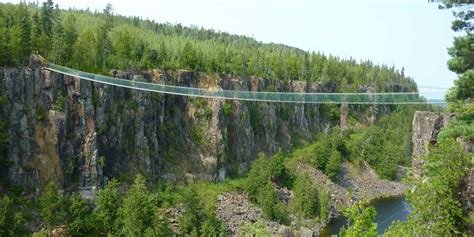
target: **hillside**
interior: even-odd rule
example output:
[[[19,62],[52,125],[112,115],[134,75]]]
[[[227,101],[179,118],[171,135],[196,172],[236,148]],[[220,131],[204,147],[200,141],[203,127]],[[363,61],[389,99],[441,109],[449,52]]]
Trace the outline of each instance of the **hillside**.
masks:
[[[114,14],[112,6],[107,6],[102,13],[76,10],[59,10],[52,1],[47,1],[40,7],[33,4],[28,6],[23,5],[0,4],[0,44],[2,54],[0,58],[0,66],[24,65],[29,59],[30,52],[36,52],[55,63],[87,71],[108,73],[108,69],[117,69],[126,70],[133,68],[185,69],[210,73],[229,74],[243,77],[252,76],[283,80],[298,80],[328,84],[332,91],[357,91],[359,86],[372,86],[380,92],[387,91],[398,91],[400,86],[416,90],[416,86],[411,78],[405,76],[403,71],[395,70],[394,66],[377,65],[370,61],[357,62],[352,59],[343,59],[314,52],[306,52],[300,49],[278,44],[265,44],[248,37],[194,27],[159,23],[137,17],[126,17]]]

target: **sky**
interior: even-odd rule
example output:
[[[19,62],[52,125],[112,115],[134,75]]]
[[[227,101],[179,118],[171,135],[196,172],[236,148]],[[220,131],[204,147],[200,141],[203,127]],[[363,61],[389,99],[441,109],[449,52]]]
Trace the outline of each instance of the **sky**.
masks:
[[[422,88],[425,87],[450,88],[457,76],[448,70],[446,62],[449,58],[447,48],[451,46],[455,35],[449,27],[453,18],[451,10],[439,10],[437,3],[428,3],[428,0],[264,0],[156,0],[152,1],[140,0],[55,0],[61,8],[96,9],[101,10],[110,2],[116,13],[129,16],[140,16],[144,18],[154,19],[159,22],[181,23],[186,26],[195,25],[236,34],[251,36],[260,41],[280,43],[311,51],[317,51],[345,58],[351,57],[360,60],[370,60],[377,64],[395,65],[397,69],[405,68],[405,74],[416,80],[424,97],[438,99],[443,97],[444,90]],[[0,2],[19,2],[19,0],[0,0]]]

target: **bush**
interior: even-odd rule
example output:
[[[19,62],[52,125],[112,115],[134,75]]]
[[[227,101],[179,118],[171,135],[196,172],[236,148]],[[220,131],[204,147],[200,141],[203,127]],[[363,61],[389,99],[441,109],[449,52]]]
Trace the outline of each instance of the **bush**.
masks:
[[[105,187],[98,192],[95,201],[96,208],[95,212],[95,216],[98,221],[97,225],[98,224],[100,232],[109,234],[116,233],[118,229],[119,225],[118,220],[119,216],[118,211],[121,205],[122,199],[120,194],[118,188],[119,183],[115,180],[110,180]]]
[[[139,174],[135,179],[134,184],[130,188],[128,192],[124,198],[123,203],[119,210],[119,214],[121,222],[121,233],[126,236],[142,236],[147,228],[152,225],[153,221],[153,217],[155,212],[156,207],[155,202],[155,196],[149,192],[145,184],[145,179]]]
[[[226,116],[228,116],[232,114],[232,105],[231,103],[226,101],[223,106],[223,111]]]
[[[94,225],[92,215],[92,208],[83,200],[81,198],[78,194],[72,194],[69,200],[68,219],[68,223],[67,227],[68,235],[73,236],[79,236],[94,235]]]
[[[318,190],[313,185],[307,173],[305,173],[297,178],[295,182],[293,191],[294,197],[291,204],[294,211],[296,213],[301,217],[306,218],[311,218],[319,215],[320,210],[319,201]]]
[[[332,151],[327,164],[326,166],[325,173],[331,180],[335,180],[335,179],[339,173],[341,168],[341,156],[339,152],[340,151],[335,150],[333,151]]]
[[[258,221],[257,221],[253,223],[247,222],[244,223],[242,228],[241,231],[240,235],[247,237],[264,237],[271,236],[271,234],[270,232],[262,222]]]
[[[26,236],[27,232],[26,226],[25,224],[25,220],[21,212],[14,211],[13,200],[7,196],[4,196],[0,201],[0,236]]]
[[[365,207],[363,202],[357,202],[351,207],[344,211],[344,215],[348,218],[349,227],[347,229],[343,227],[340,232],[340,237],[357,237],[362,236],[369,237],[373,237],[377,236],[377,225],[375,222],[376,212],[375,208],[371,207]]]
[[[60,112],[64,110],[66,101],[64,97],[61,93],[58,93],[56,97],[56,99],[54,103],[52,109],[53,107],[53,110]]]
[[[272,185],[273,182],[281,185],[288,186],[292,186],[292,179],[284,165],[284,157],[280,155],[277,155],[269,159],[266,159],[263,153],[260,153],[257,159],[249,172],[244,188],[249,197],[261,207],[264,214],[267,218],[283,223],[288,223],[288,215],[285,207],[282,202],[278,199],[277,195]]]
[[[38,121],[44,121],[46,119],[46,115],[47,116],[45,111],[43,107],[39,106],[36,110],[35,115],[35,119]]]
[[[69,205],[67,198],[61,193],[60,193],[58,189],[54,183],[49,183],[45,188],[42,194],[39,199],[40,209],[40,214],[43,220],[49,228],[52,228],[60,225],[65,224],[68,216],[68,212],[67,208]]]
[[[330,210],[330,193],[325,190],[321,188],[320,188],[318,192],[319,196],[318,198],[319,200],[320,211],[319,215],[321,220],[325,223],[328,219]]]

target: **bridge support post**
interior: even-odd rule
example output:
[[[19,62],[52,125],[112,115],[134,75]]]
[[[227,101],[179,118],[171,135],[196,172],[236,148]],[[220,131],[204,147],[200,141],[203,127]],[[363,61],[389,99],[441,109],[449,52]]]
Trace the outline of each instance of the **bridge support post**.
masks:
[[[348,104],[347,102],[343,102],[341,105],[340,122],[341,135],[347,128],[347,123],[348,109]]]

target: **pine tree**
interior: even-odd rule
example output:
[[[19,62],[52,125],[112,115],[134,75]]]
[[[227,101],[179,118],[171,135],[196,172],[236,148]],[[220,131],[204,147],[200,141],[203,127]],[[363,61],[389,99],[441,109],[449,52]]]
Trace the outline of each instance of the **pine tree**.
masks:
[[[43,220],[47,225],[50,228],[63,224],[65,224],[67,217],[67,208],[68,206],[67,199],[58,189],[54,183],[49,183],[45,188],[42,194],[39,199],[40,209],[40,213]]]
[[[31,34],[32,42],[32,51],[35,53],[42,53],[40,52],[41,48],[40,39],[42,31],[42,27],[40,23],[40,18],[38,12],[35,12],[32,17],[32,30]]]
[[[46,35],[49,39],[52,35],[53,24],[54,14],[54,4],[52,0],[47,0],[47,1],[43,3],[41,10],[41,16],[40,21],[42,26],[42,30]]]
[[[110,180],[107,184],[103,189],[98,192],[97,197],[95,201],[96,208],[95,215],[99,225],[99,229],[101,233],[113,234],[117,231],[119,222],[118,224],[117,220],[119,216],[118,211],[122,201],[121,196],[118,189],[119,183],[115,180]]]
[[[55,20],[53,25],[52,34],[52,39],[51,37],[52,44],[50,56],[51,60],[52,58],[53,63],[60,64],[64,64],[65,61],[64,58],[65,53],[64,50],[66,48],[66,44],[68,43],[65,38],[64,31],[63,27],[61,23],[61,16],[59,10],[58,10],[56,14]]]
[[[67,217],[68,221],[67,225],[68,235],[73,236],[93,236],[95,232],[93,226],[93,218],[91,218],[92,213],[92,209],[83,199],[82,201],[81,197],[76,193],[70,196],[69,202],[68,215]]]
[[[119,209],[120,215],[121,224],[122,228],[121,233],[126,236],[142,236],[145,232],[147,228],[153,224],[153,217],[156,210],[155,201],[154,196],[150,193],[145,185],[145,179],[140,175],[138,175],[124,198],[122,207]]]
[[[292,206],[294,210],[300,217],[305,218],[310,218],[319,215],[319,200],[317,188],[312,185],[310,178],[307,173],[305,173],[297,178],[295,182],[293,190],[294,194],[294,197],[292,201]]]
[[[21,62],[25,62],[28,60],[31,53],[31,27],[32,29],[30,15],[27,7],[25,3],[21,3],[19,6],[19,11],[18,16],[20,19],[20,25],[21,29],[20,38],[21,42],[20,57]]]
[[[187,42],[185,45],[181,54],[179,62],[180,62],[180,66],[185,69],[191,70],[195,70],[198,64],[198,62],[196,52],[194,48],[190,42]]]
[[[64,62],[70,63],[71,59],[72,61],[72,56],[74,52],[74,45],[76,41],[78,36],[77,33],[76,25],[77,21],[75,16],[71,14],[67,14],[65,17],[64,22],[64,45],[63,54],[62,59],[63,57]]]

